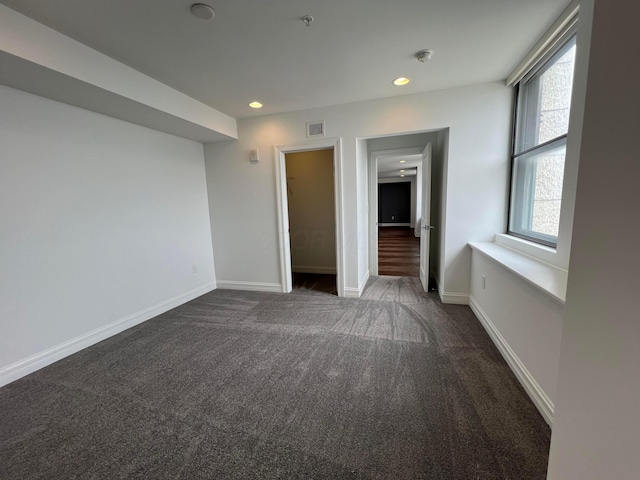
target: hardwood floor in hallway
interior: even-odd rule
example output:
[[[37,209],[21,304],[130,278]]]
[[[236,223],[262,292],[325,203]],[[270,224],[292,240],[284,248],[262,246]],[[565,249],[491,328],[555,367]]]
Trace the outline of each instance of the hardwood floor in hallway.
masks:
[[[405,276],[418,277],[420,270],[420,238],[414,236],[414,230],[410,227],[379,227],[378,236],[378,274],[392,276]]]

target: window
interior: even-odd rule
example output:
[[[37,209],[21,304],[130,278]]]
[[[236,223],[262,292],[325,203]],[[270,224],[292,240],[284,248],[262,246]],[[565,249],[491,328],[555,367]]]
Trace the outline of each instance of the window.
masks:
[[[517,85],[515,133],[512,162],[511,197],[509,219],[509,234],[554,247],[557,243],[561,206],[565,156],[576,50],[575,34],[545,57]]]

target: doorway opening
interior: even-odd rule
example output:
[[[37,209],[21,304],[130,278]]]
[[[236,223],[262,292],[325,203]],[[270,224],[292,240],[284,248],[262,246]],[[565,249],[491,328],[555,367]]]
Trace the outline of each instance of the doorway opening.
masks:
[[[337,295],[336,264],[335,218],[333,148],[316,150],[285,153],[285,166],[287,185],[287,194],[293,290],[309,290]]]
[[[419,216],[421,211],[422,189],[420,174],[422,162],[422,153],[413,155],[383,156],[377,157],[378,218],[378,275],[387,276],[404,276],[419,277],[420,271],[420,231],[414,227],[419,224]]]
[[[446,145],[448,140],[447,129],[371,138],[365,140],[368,159],[369,225],[369,272],[371,276],[387,275],[419,277],[419,283],[425,291],[431,290],[435,284],[440,272],[443,231],[439,224],[442,217],[441,212],[444,207],[444,174],[447,154]],[[403,191],[405,200],[387,205],[384,190],[389,188],[386,184],[403,184],[411,186],[391,187]],[[407,188],[410,192],[409,218],[407,222],[406,204]],[[404,213],[395,214],[404,207]]]
[[[307,291],[344,296],[342,245],[343,230],[341,220],[341,156],[339,139],[326,139],[305,144],[275,147],[280,254],[282,292]]]

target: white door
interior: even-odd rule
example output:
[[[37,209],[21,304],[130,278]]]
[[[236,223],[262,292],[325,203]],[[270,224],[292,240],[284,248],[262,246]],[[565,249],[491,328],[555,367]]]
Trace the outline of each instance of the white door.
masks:
[[[423,152],[422,167],[422,195],[420,249],[420,278],[424,291],[428,291],[429,275],[429,261],[430,239],[430,231],[434,228],[430,224],[430,201],[431,179],[431,144],[428,144]]]

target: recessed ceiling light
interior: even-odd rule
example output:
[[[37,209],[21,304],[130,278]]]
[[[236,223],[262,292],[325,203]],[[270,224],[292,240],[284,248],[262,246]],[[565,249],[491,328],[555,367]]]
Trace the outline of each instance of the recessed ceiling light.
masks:
[[[257,101],[252,101],[249,105],[251,108],[258,109],[263,107],[262,103],[261,103]]]
[[[399,164],[400,163],[406,163],[406,160],[400,160]]]
[[[208,5],[200,3],[196,3],[191,6],[191,13],[198,18],[205,20],[212,20],[215,16],[215,12],[212,7]]]
[[[399,77],[393,80],[393,85],[398,86],[403,86],[408,84],[412,80],[408,77]]]
[[[403,169],[401,169],[400,172],[403,173],[406,171]]]
[[[405,177],[405,175],[403,174],[401,174],[400,177]]]

